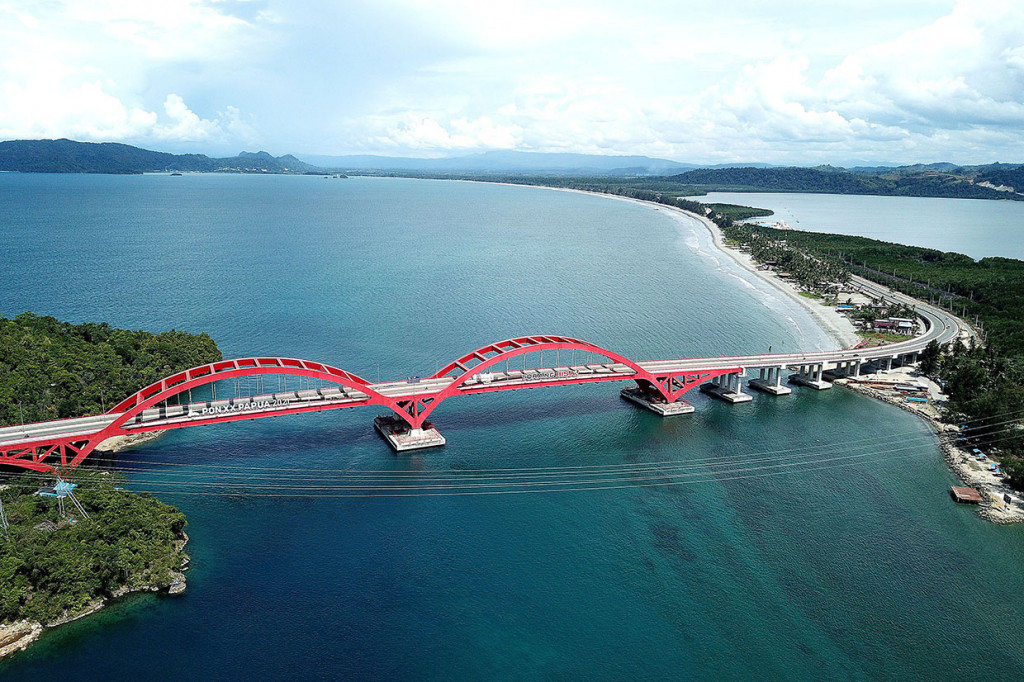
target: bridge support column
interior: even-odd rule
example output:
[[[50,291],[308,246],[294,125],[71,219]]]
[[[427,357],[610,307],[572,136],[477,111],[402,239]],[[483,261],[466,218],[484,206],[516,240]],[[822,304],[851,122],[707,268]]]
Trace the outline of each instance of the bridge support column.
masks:
[[[795,384],[821,390],[831,389],[832,384],[822,379],[823,364],[819,363],[818,364],[804,365],[800,365],[800,373],[789,375],[789,382]]]
[[[821,380],[822,376],[829,381],[833,381],[838,378],[853,377],[859,377],[862,359],[838,360],[834,369],[822,371],[818,376],[811,378]]]
[[[748,384],[751,388],[777,396],[792,394],[792,389],[781,385],[781,374],[784,368],[780,366],[776,367],[760,368],[760,377],[749,380]]]
[[[732,404],[752,401],[752,396],[742,392],[741,379],[743,372],[741,372],[722,375],[713,379],[709,382],[701,385],[700,390],[704,393],[716,398]]]
[[[837,378],[845,376],[848,371],[848,363],[845,361],[837,361],[834,368],[830,370],[823,370],[823,374],[827,375],[829,380],[833,381]]]

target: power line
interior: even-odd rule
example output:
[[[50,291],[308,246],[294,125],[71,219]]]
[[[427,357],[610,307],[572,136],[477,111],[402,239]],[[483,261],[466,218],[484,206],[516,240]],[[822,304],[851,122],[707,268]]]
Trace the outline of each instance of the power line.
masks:
[[[872,449],[859,452],[841,453],[832,448],[832,456],[807,459],[810,455],[758,459],[742,456],[719,462],[715,465],[682,463],[675,467],[637,471],[610,470],[603,475],[588,472],[566,475],[554,480],[516,480],[502,476],[466,482],[425,479],[407,481],[400,485],[378,481],[373,485],[351,482],[341,485],[326,485],[311,477],[308,484],[255,484],[244,479],[233,481],[191,481],[152,479],[133,480],[134,485],[153,486],[152,493],[191,495],[216,495],[230,497],[392,497],[511,493],[565,490],[602,490],[664,486],[780,475],[798,467],[803,471],[816,471],[833,466],[848,466],[872,457],[894,460],[931,450],[934,446],[932,439],[919,439],[918,443],[911,443],[883,452]]]

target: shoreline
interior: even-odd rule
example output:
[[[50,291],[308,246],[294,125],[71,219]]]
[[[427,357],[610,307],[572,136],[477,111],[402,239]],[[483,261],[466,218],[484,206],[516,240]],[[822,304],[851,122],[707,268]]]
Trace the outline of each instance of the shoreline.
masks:
[[[184,573],[190,562],[189,556],[183,551],[190,537],[182,531],[180,538],[174,542],[176,552],[181,558],[178,570],[171,573],[171,582],[167,584],[147,584],[130,587],[124,586],[87,604],[83,609],[75,613],[66,613],[55,621],[44,623],[25,619],[8,623],[0,623],[0,660],[26,649],[40,638],[47,631],[96,613],[112,602],[131,594],[148,592],[153,593],[165,592],[169,595],[178,595],[185,591],[187,582]]]
[[[162,437],[167,432],[163,431],[150,431],[141,433],[131,434],[120,436],[113,436],[103,441],[96,446],[96,450],[108,454],[113,454],[155,441]]]
[[[670,211],[687,218],[695,219],[705,227],[711,235],[714,246],[721,252],[727,255],[746,272],[755,276],[758,280],[769,284],[777,291],[790,300],[800,305],[810,316],[815,323],[843,349],[852,347],[861,341],[851,321],[834,310],[802,295],[794,286],[780,279],[769,271],[759,270],[751,257],[726,245],[721,230],[714,222],[707,218],[677,207],[664,206]],[[655,204],[660,208],[662,204]]]
[[[985,499],[977,513],[982,519],[998,524],[1024,523],[1024,501],[1018,491],[1012,491],[980,466],[973,465],[967,454],[956,446],[956,434],[960,431],[954,426],[940,421],[937,411],[929,404],[929,409],[921,408],[875,389],[844,379],[837,379],[833,384],[901,409],[915,415],[929,424],[938,437],[940,450],[949,469],[964,485],[978,489]],[[849,320],[833,310],[800,295],[794,286],[755,268],[752,259],[741,252],[726,245],[719,227],[708,219],[678,208],[666,207],[695,218],[707,227],[717,248],[728,255],[743,268],[756,274],[802,305],[830,336],[847,347],[860,340]],[[849,329],[849,333],[856,341],[849,343],[842,324],[837,321],[842,320]],[[1007,503],[1003,495],[1009,495],[1013,502]],[[964,320],[959,321],[966,328],[971,328]]]
[[[940,450],[949,469],[964,485],[978,489],[985,499],[977,513],[982,519],[998,524],[1024,523],[1024,503],[1019,492],[1010,490],[998,479],[979,466],[973,465],[967,454],[956,446],[956,435],[960,432],[955,426],[941,421],[934,407],[922,408],[877,390],[846,379],[837,379],[834,384],[862,395],[899,408],[924,420],[936,433]],[[679,208],[665,207],[700,220],[710,232],[715,246],[745,269],[759,276],[802,305],[830,336],[849,347],[860,341],[851,322],[837,312],[799,294],[798,290],[790,284],[757,269],[749,256],[726,245],[720,228],[710,220]],[[849,327],[849,334],[855,341],[848,343],[843,326]],[[964,328],[972,329],[968,323],[958,319]],[[1009,495],[1013,501],[1007,504],[1003,495]]]
[[[692,219],[703,225],[708,232],[717,251],[727,256],[749,275],[753,275],[757,280],[769,284],[775,291],[804,309],[821,330],[835,342],[840,349],[852,347],[862,340],[857,334],[855,328],[849,319],[812,299],[802,296],[795,287],[766,271],[758,270],[752,258],[726,245],[720,228],[710,219],[680,208],[646,200],[586,190],[535,185],[524,185],[513,183],[486,183],[518,187],[535,187],[557,191],[577,193],[633,203],[663,211],[681,223],[686,219]],[[487,182],[478,180],[459,180],[463,182]]]
[[[937,435],[939,448],[950,472],[965,485],[978,489],[985,499],[977,513],[980,518],[998,524],[1024,523],[1024,496],[1018,491],[1008,489],[1002,482],[971,461],[968,454],[956,446],[956,434],[960,432],[955,426],[941,422],[937,415],[881,391],[840,378],[834,384],[911,413],[925,421]],[[715,248],[730,258],[746,272],[771,285],[782,295],[799,304],[819,327],[842,348],[848,348],[862,341],[849,319],[832,309],[801,295],[797,288],[765,271],[758,270],[750,256],[726,245],[720,228],[710,219],[680,208],[645,200],[585,190],[529,185],[557,191],[574,192],[631,202],[665,211],[676,219],[693,218],[708,230]],[[958,319],[965,329],[974,329],[967,322]],[[1011,503],[1004,502],[1004,493],[1013,498]],[[491,183],[522,187],[514,183]]]
[[[964,485],[977,489],[986,500],[979,506],[978,515],[985,520],[1002,525],[1024,522],[1024,502],[1019,491],[1012,490],[984,468],[971,461],[970,456],[956,445],[959,430],[956,426],[942,422],[926,407],[921,407],[898,399],[879,390],[844,379],[837,379],[835,384],[857,393],[894,406],[919,417],[931,426],[939,440],[938,444],[949,469]],[[1009,495],[1013,502],[1007,503],[1003,495]]]

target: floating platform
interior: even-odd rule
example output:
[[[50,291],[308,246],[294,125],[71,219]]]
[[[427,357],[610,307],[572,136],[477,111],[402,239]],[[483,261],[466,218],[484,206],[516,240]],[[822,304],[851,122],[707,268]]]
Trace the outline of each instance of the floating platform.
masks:
[[[407,422],[399,417],[388,415],[374,417],[374,427],[396,452],[403,452],[446,445],[446,440],[433,425],[426,421],[422,429],[412,429]]]
[[[804,386],[818,390],[826,390],[832,388],[832,383],[822,380],[818,380],[808,377],[802,377],[798,374],[793,374],[788,377],[789,383]]]
[[[792,393],[792,389],[788,387],[777,384],[773,381],[765,380],[758,378],[748,380],[748,386],[754,389],[777,396],[787,395]]]
[[[696,410],[693,405],[683,399],[679,399],[673,403],[662,402],[652,397],[647,393],[637,388],[627,388],[620,391],[621,397],[664,417],[692,413]]]
[[[975,488],[959,486],[952,486],[950,493],[952,498],[958,503],[971,504],[979,504],[984,501],[981,495]]]
[[[729,391],[726,387],[711,382],[700,385],[700,391],[720,400],[733,404],[748,402],[754,400],[751,395],[740,392]]]

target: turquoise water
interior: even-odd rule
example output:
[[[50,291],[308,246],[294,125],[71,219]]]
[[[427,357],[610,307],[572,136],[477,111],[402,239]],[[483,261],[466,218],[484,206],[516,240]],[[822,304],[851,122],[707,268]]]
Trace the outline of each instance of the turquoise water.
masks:
[[[989,674],[1016,679],[1024,670],[1024,639],[1013,626],[1023,609],[1021,530],[991,526],[948,500],[949,475],[928,427],[906,413],[836,389],[726,406],[694,393],[695,414],[666,421],[620,400],[615,384],[478,396],[445,402],[431,417],[449,441],[445,448],[397,458],[371,430],[371,411],[350,410],[179,431],[116,460],[139,489],[153,490],[188,513],[193,565],[183,597],[134,597],[55,632],[0,667],[3,680],[59,675],[84,679],[412,679],[949,678]],[[761,351],[765,347],[823,347],[830,343],[798,307],[743,279],[738,268],[712,252],[701,229],[635,203],[542,189],[414,180],[230,176],[2,176],[0,182],[0,248],[6,261],[0,315],[30,310],[74,321],[103,319],[117,326],[209,330],[227,356],[279,354],[325,361],[374,379],[421,375],[483,343],[538,331],[580,337],[638,359]]]
[[[729,203],[766,208],[774,211],[775,215],[764,220],[771,222],[783,220],[792,228],[806,231],[860,236],[885,241],[967,254],[976,259],[994,256],[1024,259],[1024,202],[959,199],[780,193],[716,193],[694,198],[699,201]]]

